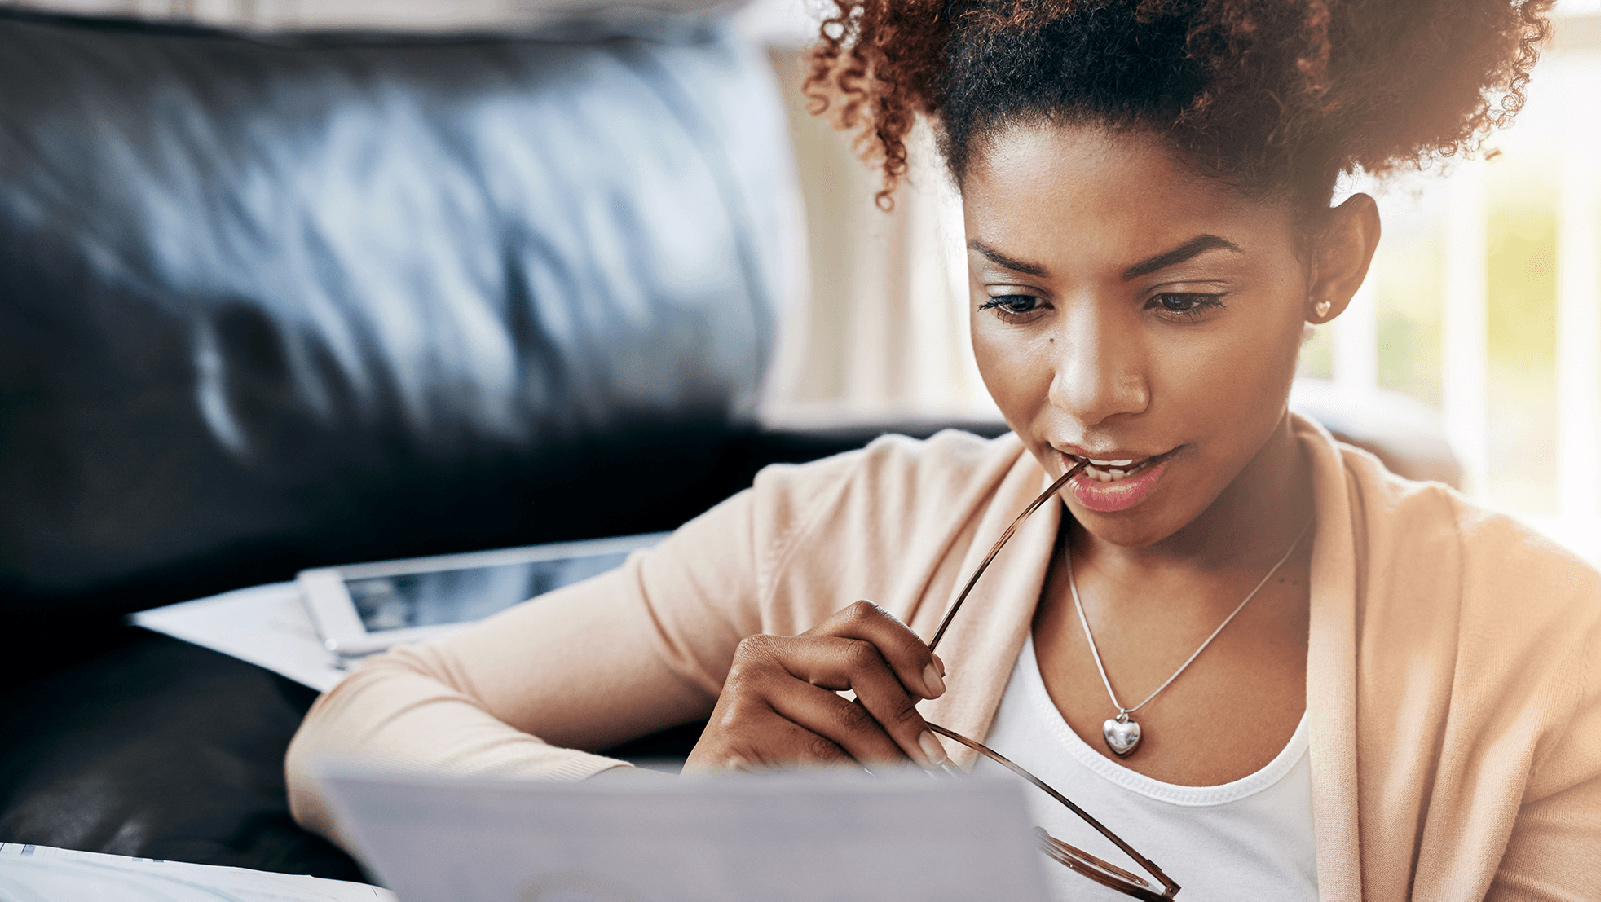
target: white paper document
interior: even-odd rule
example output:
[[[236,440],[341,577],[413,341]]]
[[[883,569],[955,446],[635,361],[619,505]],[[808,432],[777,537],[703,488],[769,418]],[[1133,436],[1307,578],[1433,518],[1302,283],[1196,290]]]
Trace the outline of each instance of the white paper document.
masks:
[[[1042,857],[1025,807],[1022,783],[981,777],[910,774],[887,778],[828,773],[717,777],[702,779],[563,783],[362,774],[334,770],[323,778],[344,830],[387,886],[404,902],[448,899],[457,902],[733,902],[803,900],[1044,900]]]
[[[345,677],[334,654],[325,648],[309,617],[295,582],[262,585],[137,613],[131,617],[133,624],[235,657],[277,673],[324,693]]]
[[[0,843],[0,902],[394,902],[395,896],[387,890],[365,884],[304,876],[94,853],[15,843]]]

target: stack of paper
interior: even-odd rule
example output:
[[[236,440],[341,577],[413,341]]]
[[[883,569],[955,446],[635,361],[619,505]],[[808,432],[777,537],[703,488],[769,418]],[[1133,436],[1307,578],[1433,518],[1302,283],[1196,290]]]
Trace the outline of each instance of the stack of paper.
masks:
[[[288,582],[253,587],[137,613],[130,618],[133,624],[217,651],[273,671],[324,693],[345,677],[336,656],[325,648],[309,617],[296,584]]]
[[[0,843],[0,899],[30,902],[395,902],[395,895],[384,889],[359,883],[225,867],[127,857],[14,843]]]

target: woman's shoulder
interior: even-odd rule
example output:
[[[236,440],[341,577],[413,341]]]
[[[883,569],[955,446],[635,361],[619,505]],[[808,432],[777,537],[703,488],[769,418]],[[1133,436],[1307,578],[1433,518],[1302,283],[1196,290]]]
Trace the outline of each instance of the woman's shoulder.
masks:
[[[1385,604],[1419,613],[1431,609],[1456,621],[1459,636],[1495,637],[1490,643],[1463,642],[1458,651],[1481,647],[1502,658],[1519,646],[1532,655],[1601,657],[1601,570],[1522,520],[1479,504],[1448,485],[1407,480],[1387,471],[1379,461],[1359,449],[1340,446],[1341,461],[1353,490],[1353,531],[1368,590],[1367,606]]]
[[[1354,447],[1340,445],[1341,461],[1360,499],[1359,529],[1370,536],[1369,551],[1381,542],[1397,552],[1413,555],[1415,564],[1426,567],[1430,562],[1451,563],[1481,571],[1494,571],[1526,585],[1567,585],[1596,587],[1601,579],[1596,567],[1524,521],[1473,501],[1455,488],[1441,483],[1412,481],[1392,473],[1372,455]],[[1425,550],[1444,541],[1456,546],[1458,555],[1425,554]]]
[[[749,522],[757,548],[759,579],[783,608],[816,600],[830,611],[842,606],[838,599],[870,598],[904,618],[921,598],[913,589],[944,560],[955,537],[989,506],[1009,477],[1026,482],[1036,492],[1040,473],[1020,474],[1018,470],[1036,466],[1013,434],[991,439],[956,431],[944,431],[925,439],[886,435],[859,449],[809,463],[767,466],[758,476],[749,496]]]
[[[1357,449],[1341,447],[1339,457],[1347,485],[1357,590],[1355,647],[1373,730],[1399,729],[1408,736],[1414,721],[1429,721],[1458,738],[1445,755],[1454,778],[1470,782],[1484,776],[1487,761],[1503,768],[1505,805],[1557,795],[1581,782],[1601,787],[1601,711],[1601,571],[1522,521],[1474,502],[1447,485],[1409,481],[1387,472],[1377,460]],[[1486,759],[1479,752],[1494,747],[1497,755]]]

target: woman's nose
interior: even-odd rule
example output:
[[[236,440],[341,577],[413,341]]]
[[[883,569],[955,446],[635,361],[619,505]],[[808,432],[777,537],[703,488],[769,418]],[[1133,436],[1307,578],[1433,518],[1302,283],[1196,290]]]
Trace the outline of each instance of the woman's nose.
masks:
[[[1051,404],[1084,426],[1094,426],[1121,414],[1136,414],[1144,411],[1150,403],[1145,351],[1135,323],[1118,323],[1116,317],[1090,311],[1066,318],[1054,342],[1057,352],[1049,399]]]

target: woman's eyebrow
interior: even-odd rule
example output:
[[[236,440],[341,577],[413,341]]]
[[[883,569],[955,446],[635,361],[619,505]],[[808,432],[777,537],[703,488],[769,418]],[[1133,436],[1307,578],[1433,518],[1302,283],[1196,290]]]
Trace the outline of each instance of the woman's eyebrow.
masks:
[[[1216,235],[1202,234],[1171,250],[1161,253],[1124,269],[1122,280],[1128,281],[1186,261],[1210,250],[1223,249],[1243,253],[1235,243]],[[976,239],[968,241],[968,247],[979,253],[992,262],[1007,269],[1031,276],[1042,277],[1048,273],[1045,266],[1012,258]]]
[[[1038,277],[1044,277],[1048,272],[1043,265],[1025,262],[1009,257],[976,239],[968,242],[968,248],[978,252],[993,263],[1015,272]]]
[[[1161,253],[1128,267],[1121,276],[1125,282],[1189,260],[1207,251],[1217,249],[1225,249],[1240,253],[1240,248],[1232,242],[1219,236],[1208,234],[1202,234],[1171,250]]]

